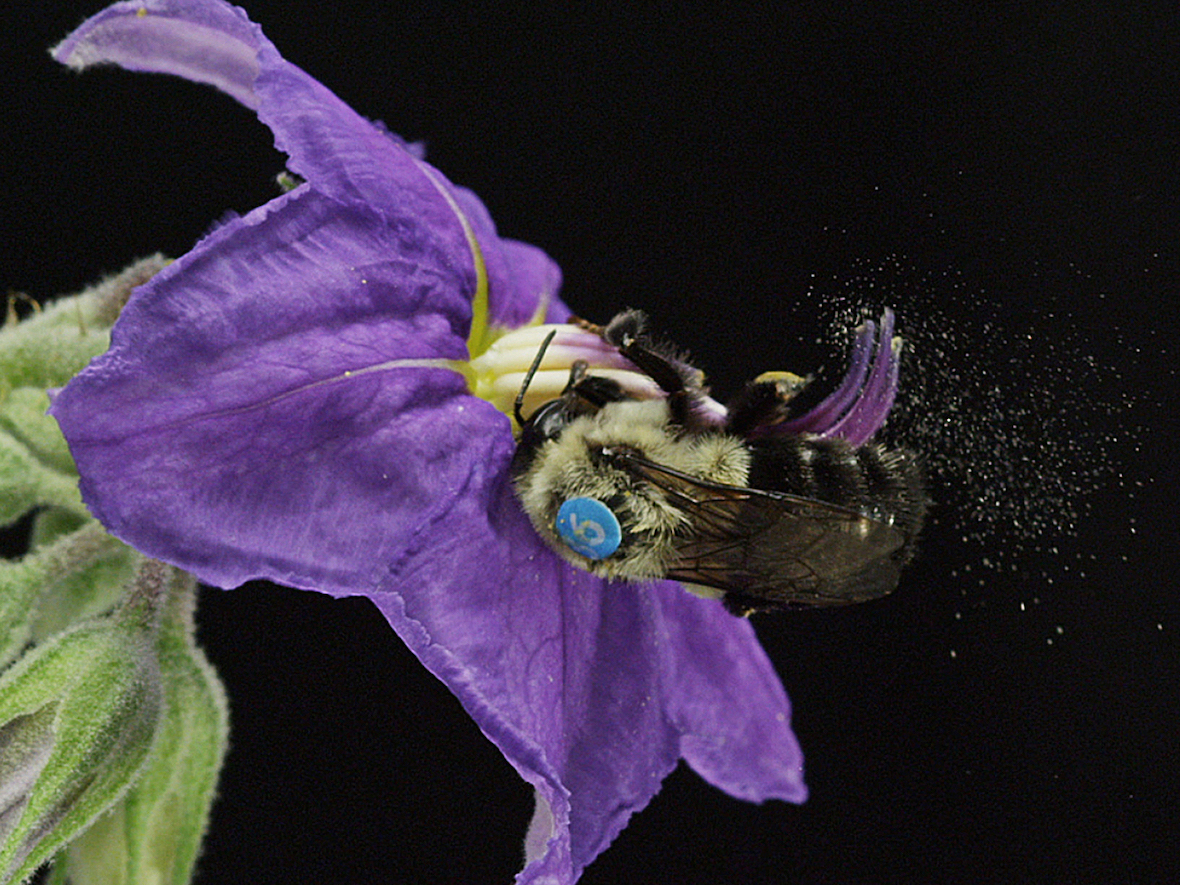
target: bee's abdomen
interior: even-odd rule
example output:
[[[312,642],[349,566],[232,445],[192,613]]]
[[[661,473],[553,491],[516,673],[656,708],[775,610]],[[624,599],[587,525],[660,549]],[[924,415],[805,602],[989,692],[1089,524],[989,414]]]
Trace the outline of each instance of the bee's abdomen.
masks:
[[[928,503],[921,466],[913,454],[901,449],[890,449],[874,444],[853,448],[841,440],[809,437],[786,436],[761,439],[748,443],[752,455],[749,483],[752,488],[786,493],[848,508],[877,520],[896,525],[912,537],[920,530]]]

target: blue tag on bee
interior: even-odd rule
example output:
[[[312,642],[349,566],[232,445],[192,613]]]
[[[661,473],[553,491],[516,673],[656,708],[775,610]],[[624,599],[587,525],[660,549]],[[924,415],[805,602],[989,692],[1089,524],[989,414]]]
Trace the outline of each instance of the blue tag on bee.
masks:
[[[599,560],[608,557],[617,550],[621,542],[621,527],[614,513],[600,500],[588,497],[578,497],[566,500],[559,509],[556,525],[557,533],[564,543],[577,553],[590,559]]]

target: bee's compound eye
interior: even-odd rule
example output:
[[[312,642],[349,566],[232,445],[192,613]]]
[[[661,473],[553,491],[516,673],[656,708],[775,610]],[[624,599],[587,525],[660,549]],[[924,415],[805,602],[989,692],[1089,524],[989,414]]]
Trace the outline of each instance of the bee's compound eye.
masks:
[[[575,552],[592,560],[601,560],[613,554],[621,544],[621,527],[615,514],[600,500],[588,497],[578,497],[566,500],[559,508],[556,525],[557,535]]]

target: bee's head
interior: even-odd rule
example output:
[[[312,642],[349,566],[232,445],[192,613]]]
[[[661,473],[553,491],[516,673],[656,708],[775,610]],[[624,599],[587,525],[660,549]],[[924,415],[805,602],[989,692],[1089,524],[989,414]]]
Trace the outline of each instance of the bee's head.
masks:
[[[522,411],[525,395],[534,376],[555,333],[550,333],[543,342],[533,363],[524,378],[514,404],[514,415],[521,430],[520,436],[511,467],[511,473],[515,478],[526,470],[544,444],[559,438],[567,426],[578,417],[594,413],[604,405],[630,398],[616,380],[590,374],[587,361],[577,360],[571,366],[569,380],[559,397],[544,403],[525,420]]]
[[[572,420],[577,416],[571,408],[567,398],[564,394],[560,398],[548,401],[537,408],[526,421],[521,421],[521,416],[517,413],[517,419],[521,427],[521,433],[511,466],[511,475],[518,476],[527,469],[542,446],[548,441],[557,439]]]
[[[541,405],[526,419],[521,415],[519,405],[529,382],[526,378],[517,400],[516,419],[522,430],[512,464],[512,475],[517,476],[527,468],[542,446],[547,442],[558,439],[569,424],[579,417],[594,414],[606,404],[630,399],[615,380],[587,374],[587,364],[579,360],[571,367],[570,379],[561,396]]]

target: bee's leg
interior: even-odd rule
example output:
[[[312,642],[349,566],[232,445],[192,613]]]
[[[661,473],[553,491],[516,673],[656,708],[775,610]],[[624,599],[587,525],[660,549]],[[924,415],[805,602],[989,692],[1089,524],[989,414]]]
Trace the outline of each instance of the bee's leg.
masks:
[[[790,417],[790,402],[812,380],[787,372],[767,372],[747,384],[727,405],[729,417],[726,429],[730,432],[742,437],[749,437],[780,423]]]
[[[640,311],[628,310],[617,315],[599,331],[604,340],[616,347],[620,353],[647,374],[666,394],[673,422],[686,427],[694,421],[693,406],[704,395],[703,374],[656,344],[645,334],[646,316]]]
[[[592,375],[587,375],[579,379],[568,388],[575,394],[595,407],[600,408],[609,403],[622,401],[630,398],[617,381],[604,377]]]
[[[567,403],[567,407],[579,414],[587,411],[575,405],[574,400],[580,400],[598,410],[609,403],[617,402],[630,398],[618,382],[610,378],[590,374],[588,363],[584,360],[577,360],[572,364],[569,379],[561,397]]]
[[[641,311],[633,309],[627,309],[617,314],[604,326],[579,317],[574,316],[569,318],[568,322],[583,330],[596,334],[609,343],[617,347],[624,338],[637,339],[644,336],[648,320],[646,314]]]
[[[618,314],[605,326],[597,330],[604,340],[618,349],[621,354],[650,376],[665,393],[672,395],[686,389],[686,379],[675,363],[655,347],[645,333],[647,318],[641,311],[629,310]]]

